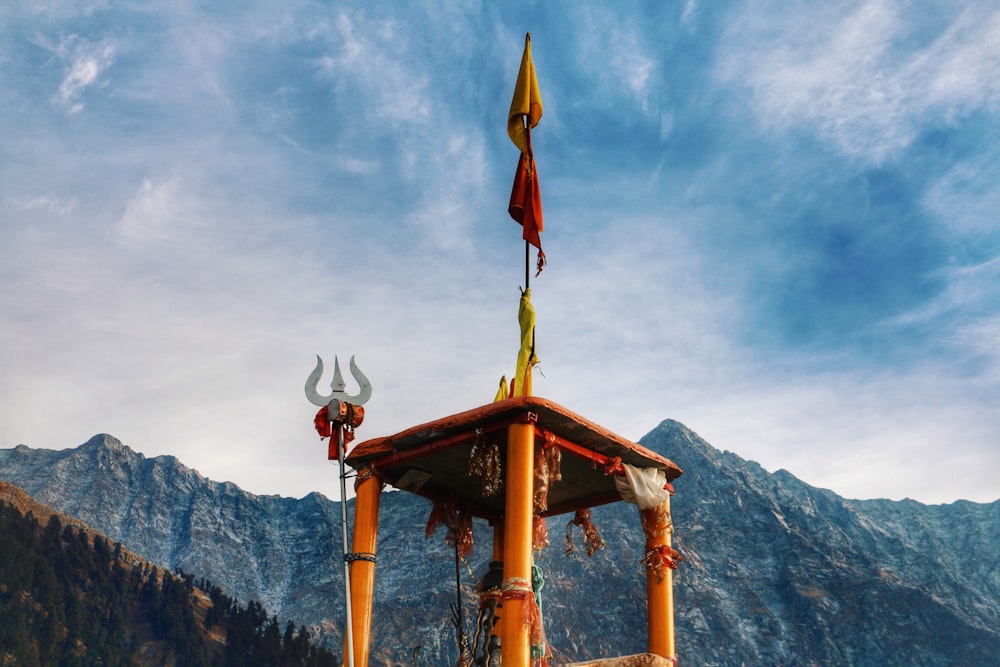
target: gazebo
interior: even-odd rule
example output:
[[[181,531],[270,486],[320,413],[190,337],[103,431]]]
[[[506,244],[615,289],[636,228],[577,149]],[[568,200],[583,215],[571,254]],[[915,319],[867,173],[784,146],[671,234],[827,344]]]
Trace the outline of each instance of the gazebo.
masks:
[[[683,472],[673,462],[592,422],[550,400],[530,395],[504,399],[356,445],[345,459],[358,473],[350,571],[353,666],[367,667],[370,650],[380,494],[385,484],[429,498],[441,523],[448,525],[459,549],[464,529],[474,516],[486,519],[493,528],[493,560],[502,572],[495,582],[493,604],[498,621],[492,626],[494,653],[486,656],[492,666],[498,657],[505,667],[524,667],[539,661],[535,645],[537,608],[532,590],[533,544],[537,544],[539,524],[544,531],[544,518],[572,512],[588,540],[600,540],[589,521],[589,508],[623,499],[638,504],[646,539],[646,570],[648,622],[648,653],[630,657],[629,665],[675,663],[673,620],[672,570],[680,556],[671,548],[670,483]]]

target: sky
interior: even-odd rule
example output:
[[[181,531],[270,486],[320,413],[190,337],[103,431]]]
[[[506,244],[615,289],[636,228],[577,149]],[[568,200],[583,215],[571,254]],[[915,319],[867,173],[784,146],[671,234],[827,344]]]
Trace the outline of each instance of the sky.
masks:
[[[315,430],[303,387],[318,354],[330,365],[352,357],[374,386],[358,440],[381,436],[492,401],[500,375],[512,373],[518,346],[517,305],[525,279],[521,230],[505,212],[519,153],[506,135],[506,115],[528,31],[545,111],[532,136],[544,205],[546,269],[531,280],[539,358],[533,391],[636,441],[666,418],[679,420],[715,446],[847,497],[991,502],[1000,496],[1000,8],[994,0],[574,2],[405,2],[16,0],[0,4],[0,446],[65,449],[107,432],[146,456],[172,455],[207,477],[259,494],[338,496],[337,472]],[[666,453],[684,468],[684,452]]]

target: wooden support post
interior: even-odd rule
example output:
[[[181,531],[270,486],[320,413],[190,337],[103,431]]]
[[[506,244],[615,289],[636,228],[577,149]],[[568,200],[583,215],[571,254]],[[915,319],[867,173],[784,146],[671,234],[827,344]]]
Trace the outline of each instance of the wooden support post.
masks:
[[[353,625],[354,667],[367,667],[369,661],[375,573],[379,508],[383,483],[369,466],[359,471],[356,486],[356,496],[355,517],[352,544],[352,558],[350,572],[351,606]]]
[[[492,524],[493,532],[491,559],[495,561],[502,561],[504,557],[504,527],[503,522],[497,521]]]
[[[493,536],[491,560],[495,562],[503,563],[504,553],[504,525],[502,521],[498,520],[493,523]],[[502,637],[502,615],[500,615],[501,610],[498,609],[498,613],[491,630],[491,634]]]
[[[530,632],[526,622],[528,610],[526,596],[531,594],[532,537],[533,531],[534,427],[533,422],[511,424],[508,428],[505,492],[505,511],[503,532],[504,590],[502,599],[501,652],[504,667],[528,667],[530,660]]]
[[[658,573],[647,567],[648,635],[648,648],[649,652],[675,661],[675,643],[674,630],[672,569],[664,568]],[[669,498],[658,507],[642,512],[655,512],[658,516],[666,516],[667,525],[652,526],[646,525],[646,546],[647,554],[652,550],[665,545],[669,547],[671,543],[670,507]]]

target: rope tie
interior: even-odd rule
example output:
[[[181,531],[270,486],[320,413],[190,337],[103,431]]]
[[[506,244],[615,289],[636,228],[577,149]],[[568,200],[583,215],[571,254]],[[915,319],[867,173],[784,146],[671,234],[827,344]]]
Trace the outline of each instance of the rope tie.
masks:
[[[504,580],[502,587],[503,598],[507,599],[515,597],[514,595],[508,595],[508,593],[523,592],[533,593],[531,582],[527,579],[515,577],[511,577]]]
[[[380,490],[385,487],[385,482],[380,473],[375,468],[373,465],[369,464],[358,470],[354,485],[356,492],[362,484],[362,483],[371,479],[374,478],[379,482]]]
[[[364,561],[374,563],[376,563],[376,554],[371,552],[356,552],[343,555],[344,561],[348,563],[352,563],[356,561]]]
[[[667,570],[677,570],[679,561],[685,560],[681,554],[668,545],[660,545],[647,548],[644,558],[640,561],[646,568],[648,572],[657,577],[657,581],[662,581],[666,574]]]
[[[529,636],[532,650],[544,654],[546,650],[545,637],[540,608],[530,581],[524,578],[512,577],[504,580],[502,588],[502,601],[519,600],[524,603],[522,624],[529,628]]]
[[[604,475],[609,476],[615,474],[620,474],[624,472],[624,469],[621,457],[616,456],[609,459],[603,469]]]

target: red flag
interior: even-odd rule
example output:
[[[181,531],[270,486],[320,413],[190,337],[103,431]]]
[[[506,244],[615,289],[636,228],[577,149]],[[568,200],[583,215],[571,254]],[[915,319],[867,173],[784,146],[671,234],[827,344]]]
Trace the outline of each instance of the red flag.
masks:
[[[543,219],[538,174],[531,146],[529,133],[527,140],[528,153],[521,153],[514,179],[508,210],[512,218],[523,226],[523,239],[538,248],[537,271],[539,274],[547,262],[541,244],[539,233],[543,231]]]

